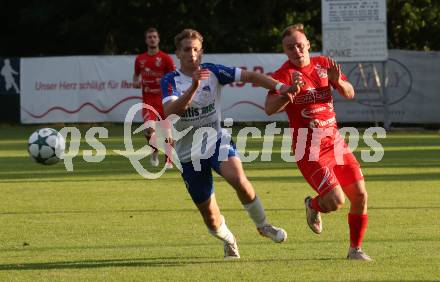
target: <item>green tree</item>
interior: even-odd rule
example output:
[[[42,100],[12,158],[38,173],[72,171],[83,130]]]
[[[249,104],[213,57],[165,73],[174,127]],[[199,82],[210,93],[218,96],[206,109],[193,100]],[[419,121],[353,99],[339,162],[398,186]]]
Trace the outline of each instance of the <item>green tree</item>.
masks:
[[[274,52],[281,52],[280,34],[287,25],[299,22],[304,23],[314,52],[322,49],[321,22],[321,2],[316,0],[255,0],[251,2],[235,0],[128,0],[123,1],[109,0],[75,0],[42,1],[32,0],[23,1],[3,0],[2,4],[0,56],[40,56],[63,55],[132,54],[142,52],[145,48],[143,32],[149,26],[157,27],[161,34],[161,48],[168,52],[174,52],[173,37],[184,28],[189,27],[199,30],[205,37],[204,47],[207,53]],[[388,47],[394,49],[427,50],[440,50],[440,8],[440,1],[428,0],[388,0]]]
[[[387,2],[388,6],[388,48],[393,49],[427,50],[440,50],[440,37],[438,35],[440,31],[440,1],[430,0],[405,1],[397,0],[391,0]]]

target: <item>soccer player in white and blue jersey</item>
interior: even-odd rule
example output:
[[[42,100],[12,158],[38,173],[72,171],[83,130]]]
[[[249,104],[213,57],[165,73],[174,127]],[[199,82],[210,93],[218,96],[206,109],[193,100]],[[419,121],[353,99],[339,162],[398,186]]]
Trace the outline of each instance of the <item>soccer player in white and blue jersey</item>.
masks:
[[[167,74],[161,79],[162,101],[165,115],[178,115],[179,119],[174,124],[174,129],[179,132],[192,128],[184,137],[175,140],[175,148],[183,169],[182,176],[188,191],[201,214],[210,233],[224,242],[225,259],[234,259],[240,257],[235,237],[228,228],[217,204],[214,192],[212,173],[212,168],[227,181],[235,190],[239,199],[255,224],[259,233],[263,236],[270,238],[275,242],[280,243],[286,240],[287,234],[283,229],[273,226],[267,222],[263,206],[252,185],[247,178],[244,172],[234,144],[229,134],[220,127],[221,113],[219,98],[222,86],[237,81],[254,83],[267,89],[280,91],[281,95],[288,95],[293,90],[290,86],[283,84],[268,76],[254,72],[245,71],[238,68],[206,63],[201,64],[203,38],[198,31],[190,29],[185,29],[175,37],[176,55],[180,62],[180,69]]]

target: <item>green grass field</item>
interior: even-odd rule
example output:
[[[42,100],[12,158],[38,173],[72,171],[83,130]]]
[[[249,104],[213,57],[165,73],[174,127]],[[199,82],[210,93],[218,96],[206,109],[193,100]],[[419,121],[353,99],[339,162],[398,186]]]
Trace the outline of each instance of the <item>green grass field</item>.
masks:
[[[238,261],[223,261],[222,243],[208,234],[200,216],[188,194],[177,170],[167,171],[159,180],[147,180],[138,175],[127,159],[112,152],[123,149],[123,126],[109,126],[109,139],[100,140],[107,146],[107,156],[102,163],[86,163],[80,155],[73,160],[74,172],[67,172],[62,163],[51,166],[42,166],[29,159],[26,149],[28,137],[36,126],[2,126],[0,130],[0,281],[124,281],[183,280],[312,281],[440,281],[440,136],[434,131],[388,133],[387,139],[377,139],[385,147],[384,159],[378,163],[362,163],[369,194],[369,225],[364,242],[364,249],[376,260],[370,264],[345,260],[348,246],[347,202],[344,209],[324,217],[324,231],[320,236],[312,233],[305,222],[303,198],[313,192],[305,182],[294,164],[280,161],[281,138],[276,139],[274,155],[271,162],[256,161],[245,165],[247,174],[264,204],[270,221],[288,231],[288,241],[282,244],[275,244],[259,236],[231,188],[218,177],[215,178],[217,200],[230,228],[238,240],[242,259]],[[248,149],[261,150],[262,139],[249,139]],[[137,134],[134,138],[137,148],[143,146],[144,138]],[[93,149],[83,142],[80,149]],[[359,149],[369,149],[364,144],[355,152],[359,158]],[[145,158],[145,167],[150,162]],[[82,128],[83,137],[86,128]]]

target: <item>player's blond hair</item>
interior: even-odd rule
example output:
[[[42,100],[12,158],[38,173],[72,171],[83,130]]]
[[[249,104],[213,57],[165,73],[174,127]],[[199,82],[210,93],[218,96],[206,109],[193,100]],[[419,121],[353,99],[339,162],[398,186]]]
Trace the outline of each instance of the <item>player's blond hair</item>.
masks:
[[[286,36],[290,36],[295,32],[297,31],[302,33],[305,34],[304,27],[305,26],[301,23],[296,23],[298,24],[291,25],[285,28],[282,33],[282,39],[286,37]]]
[[[184,30],[175,36],[174,40],[175,46],[177,50],[180,49],[181,45],[181,42],[185,39],[189,39],[193,40],[197,39],[201,42],[199,43],[203,43],[203,36],[197,31],[193,29],[184,29]]]

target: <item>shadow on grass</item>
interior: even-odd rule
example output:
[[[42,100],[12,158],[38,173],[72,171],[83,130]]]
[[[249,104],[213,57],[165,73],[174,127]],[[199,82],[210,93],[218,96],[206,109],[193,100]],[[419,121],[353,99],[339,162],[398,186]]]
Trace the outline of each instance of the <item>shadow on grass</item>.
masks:
[[[103,171],[78,171],[71,174],[62,171],[49,173],[41,174],[41,179],[35,179],[35,174],[30,173],[16,174],[9,176],[0,176],[0,183],[16,183],[22,181],[33,183],[56,181],[58,183],[67,182],[65,183],[73,182],[78,183],[82,182],[86,183],[95,182],[145,182],[145,179],[139,176],[136,172],[126,171]],[[440,180],[440,174],[436,172],[420,172],[418,173],[394,174],[377,174],[365,175],[366,182],[386,181],[391,182],[399,182],[406,181],[410,182],[415,181],[436,181]],[[301,176],[288,175],[291,173],[286,173],[286,175],[280,176],[262,176],[248,175],[248,177],[251,182],[260,181],[286,183],[305,183],[305,179]],[[106,175],[113,175],[120,173],[124,177],[129,173],[133,173],[133,178],[111,178],[108,177],[102,178]],[[180,182],[180,176],[168,174],[160,178],[162,180],[175,180],[176,176]],[[97,178],[91,179],[87,178],[83,179],[79,179],[74,176]],[[66,177],[63,179],[58,179],[62,177]]]
[[[323,261],[330,260],[334,261],[339,260],[345,260],[345,258],[311,258],[289,259],[285,258],[257,259],[224,260],[222,258],[214,259],[211,257],[188,257],[184,258],[180,257],[160,257],[158,258],[147,258],[125,259],[93,260],[87,260],[54,262],[14,264],[0,264],[0,271],[17,270],[40,270],[63,269],[77,269],[115,267],[182,267],[188,265],[216,264],[231,263],[261,263],[299,261]]]
[[[412,181],[427,181],[440,180],[440,173],[436,172],[420,172],[418,173],[394,174],[381,174],[365,175],[365,180],[368,184],[368,182],[379,181],[396,181],[400,182],[405,181],[411,182]]]
[[[426,149],[424,150],[407,150],[385,151],[384,157],[380,162],[368,163],[362,162],[359,152],[354,153],[363,166],[368,167],[397,168],[425,168],[440,167],[440,149]],[[52,174],[58,174],[62,173],[73,174],[66,172],[62,162],[54,166],[43,166],[35,163],[27,156],[0,156],[0,167],[1,175],[6,175],[9,173],[15,177],[22,178],[30,178],[32,172],[44,173],[46,177]],[[127,158],[117,155],[107,155],[103,161],[99,163],[91,163],[85,162],[81,156],[78,156],[73,159],[74,174],[79,173],[82,175],[94,174],[101,175],[108,175],[120,172],[135,172]],[[294,163],[283,161],[279,153],[273,153],[271,161],[261,161],[259,158],[251,163],[243,163],[246,170],[276,169],[285,170],[297,169]],[[148,157],[140,162],[144,164],[150,169]]]
[[[68,210],[62,211],[58,210],[52,211],[8,211],[0,212],[0,215],[39,215],[64,214],[96,214],[119,213],[130,213],[134,214],[145,213],[152,213],[156,214],[161,213],[194,213],[198,214],[198,210],[195,208],[191,208],[187,209],[128,209],[120,210],[116,209],[112,210]],[[372,210],[425,210],[440,209],[440,206],[388,206],[380,207],[370,206],[369,209]],[[265,211],[270,212],[301,212],[305,209],[302,207],[300,208],[265,208]],[[239,213],[244,211],[240,208],[223,208],[222,211],[227,212],[235,212]]]
[[[194,213],[198,214],[198,211],[195,207],[191,209],[142,209],[120,210],[82,210],[60,211],[33,211],[23,212],[19,211],[15,212],[0,212],[0,215],[26,215],[26,214],[30,215],[53,214],[94,214],[117,213],[156,213],[154,214],[161,213]],[[303,211],[303,208],[266,208],[265,211]],[[229,212],[242,212],[245,210],[237,208],[238,209],[230,208],[223,208],[222,211]]]

